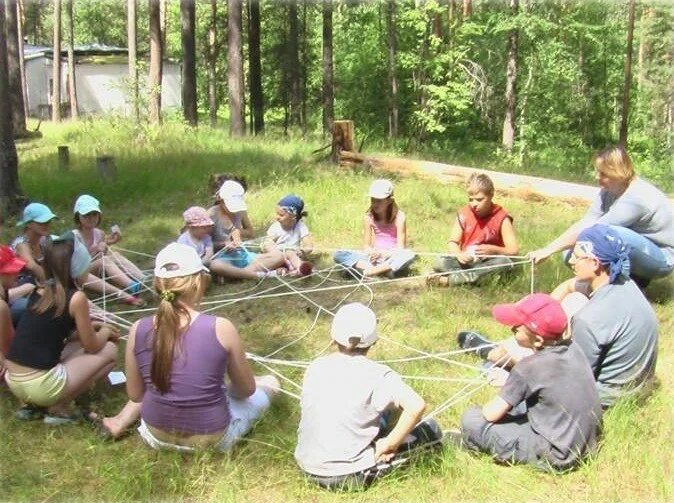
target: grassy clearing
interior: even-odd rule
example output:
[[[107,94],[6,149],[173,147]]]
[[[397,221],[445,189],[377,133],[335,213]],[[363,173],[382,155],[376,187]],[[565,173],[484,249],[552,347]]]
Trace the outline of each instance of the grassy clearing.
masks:
[[[56,428],[16,422],[12,415],[17,403],[5,390],[0,395],[0,484],[3,500],[213,500],[222,501],[297,500],[327,501],[548,500],[671,500],[674,493],[672,462],[674,364],[672,290],[672,279],[653,283],[648,292],[662,325],[658,371],[661,387],[645,404],[622,403],[606,415],[604,443],[597,457],[573,473],[562,476],[543,475],[526,467],[496,467],[489,459],[448,448],[440,456],[393,475],[362,494],[332,495],[305,483],[292,458],[299,415],[295,400],[283,396],[250,435],[229,456],[206,452],[191,456],[149,450],[135,435],[117,443],[104,443],[86,426]],[[52,127],[45,125],[42,141],[19,145],[22,189],[33,199],[49,204],[62,218],[56,230],[68,229],[73,200],[85,191],[101,199],[105,227],[118,223],[122,228],[125,247],[153,254],[178,233],[183,209],[194,204],[208,205],[207,180],[210,173],[228,171],[248,177],[250,216],[261,234],[270,223],[276,200],[291,190],[303,196],[310,214],[307,221],[320,247],[325,249],[360,244],[361,216],[367,206],[366,191],[374,173],[337,171],[332,166],[315,163],[310,153],[318,144],[270,139],[230,141],[224,132],[204,128],[196,133],[174,124],[135,131],[121,123],[106,121]],[[488,315],[494,302],[513,301],[529,291],[528,271],[478,288],[462,287],[449,290],[427,290],[421,281],[375,286],[373,306],[380,317],[382,334],[419,349],[436,352],[456,348],[454,333],[469,326],[497,337],[504,332]],[[252,352],[265,355],[309,330],[316,311],[304,298],[237,303],[218,312],[234,321]],[[462,188],[411,178],[396,180],[396,196],[408,216],[412,243],[417,250],[443,251],[453,211],[466,200]],[[548,241],[583,212],[583,208],[553,200],[534,203],[505,196],[498,199],[513,214],[523,250],[530,250]],[[328,318],[323,314],[314,330],[301,342],[278,355],[287,359],[309,359],[328,344]],[[432,360],[393,365],[401,374],[472,378],[473,372]],[[459,384],[417,381],[412,384],[428,401],[430,410],[460,388]],[[112,414],[125,400],[123,390],[100,385],[92,394],[92,406]],[[536,270],[536,289],[547,292],[570,272],[554,260]],[[120,176],[113,184],[102,183],[93,169],[95,156],[103,153],[115,155]],[[410,356],[410,352],[382,340],[371,355],[378,359]],[[67,173],[57,172],[56,145],[69,144],[73,168]],[[438,417],[444,428],[456,427],[465,402]],[[313,294],[311,298],[325,306],[335,305],[347,291]],[[469,401],[476,404],[488,399],[492,392],[486,388]],[[423,258],[414,265],[417,271],[429,270],[431,260]],[[245,289],[248,283],[225,286],[224,293]],[[367,301],[370,295],[360,290],[349,298]],[[300,371],[283,371],[288,377],[301,382]],[[15,231],[8,222],[3,236],[5,243]],[[471,357],[460,357],[462,363],[476,363]],[[329,265],[327,253],[320,261]]]

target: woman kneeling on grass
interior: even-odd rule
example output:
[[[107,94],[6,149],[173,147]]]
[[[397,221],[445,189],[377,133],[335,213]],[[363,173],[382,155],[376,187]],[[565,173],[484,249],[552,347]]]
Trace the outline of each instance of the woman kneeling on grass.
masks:
[[[77,419],[68,409],[71,401],[112,369],[116,359],[117,349],[114,343],[119,337],[117,330],[103,324],[97,331],[90,319],[89,304],[85,295],[76,287],[75,280],[86,278],[91,260],[85,248],[77,244],[71,234],[68,238],[46,239],[43,264],[45,280],[42,286],[38,286],[29,298],[27,309],[20,321],[6,357],[6,381],[13,394],[27,405],[17,412],[18,419],[36,419],[44,417],[44,422],[50,424],[63,424],[73,422]],[[69,341],[74,329],[78,337]]]
[[[161,300],[155,315],[144,318],[135,323],[130,331],[126,349],[127,390],[130,400],[117,416],[102,419],[103,432],[114,438],[118,437],[140,416],[142,421],[138,430],[145,443],[156,449],[171,449],[190,453],[196,448],[213,447],[224,452],[250,430],[255,422],[269,406],[280,385],[274,376],[254,377],[237,330],[229,320],[201,313],[196,309],[207,285],[207,270],[194,249],[184,244],[171,243],[157,255],[154,286]],[[229,384],[224,385],[224,376],[229,377]]]

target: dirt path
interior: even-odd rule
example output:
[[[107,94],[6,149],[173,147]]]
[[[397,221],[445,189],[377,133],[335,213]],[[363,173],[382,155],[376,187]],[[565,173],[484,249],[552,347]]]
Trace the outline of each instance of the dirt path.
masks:
[[[594,186],[555,180],[533,176],[500,172],[435,162],[396,158],[375,155],[367,157],[371,164],[375,168],[398,173],[415,173],[435,178],[444,183],[462,183],[474,172],[483,172],[490,176],[498,190],[519,194],[525,197],[534,194],[549,197],[562,198],[581,205],[586,205],[595,197],[599,190],[599,186]],[[674,211],[674,200],[670,199],[670,203]]]

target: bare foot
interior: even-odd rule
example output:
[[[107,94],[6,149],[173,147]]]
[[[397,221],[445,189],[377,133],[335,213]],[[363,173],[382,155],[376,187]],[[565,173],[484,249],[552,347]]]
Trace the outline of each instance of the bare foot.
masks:
[[[126,430],[119,420],[114,417],[104,417],[94,412],[90,412],[88,416],[91,421],[98,429],[101,435],[101,436],[115,440],[121,437],[125,434]]]
[[[278,394],[281,387],[279,380],[275,376],[271,375],[265,375],[261,376],[255,376],[256,386],[263,390],[271,400],[276,394]]]

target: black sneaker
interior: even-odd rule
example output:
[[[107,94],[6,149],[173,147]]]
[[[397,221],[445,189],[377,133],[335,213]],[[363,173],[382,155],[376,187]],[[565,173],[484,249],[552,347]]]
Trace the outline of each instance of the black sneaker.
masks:
[[[481,358],[486,359],[494,343],[475,331],[460,331],[457,335],[457,339],[459,346],[463,349],[475,349],[475,353]]]

